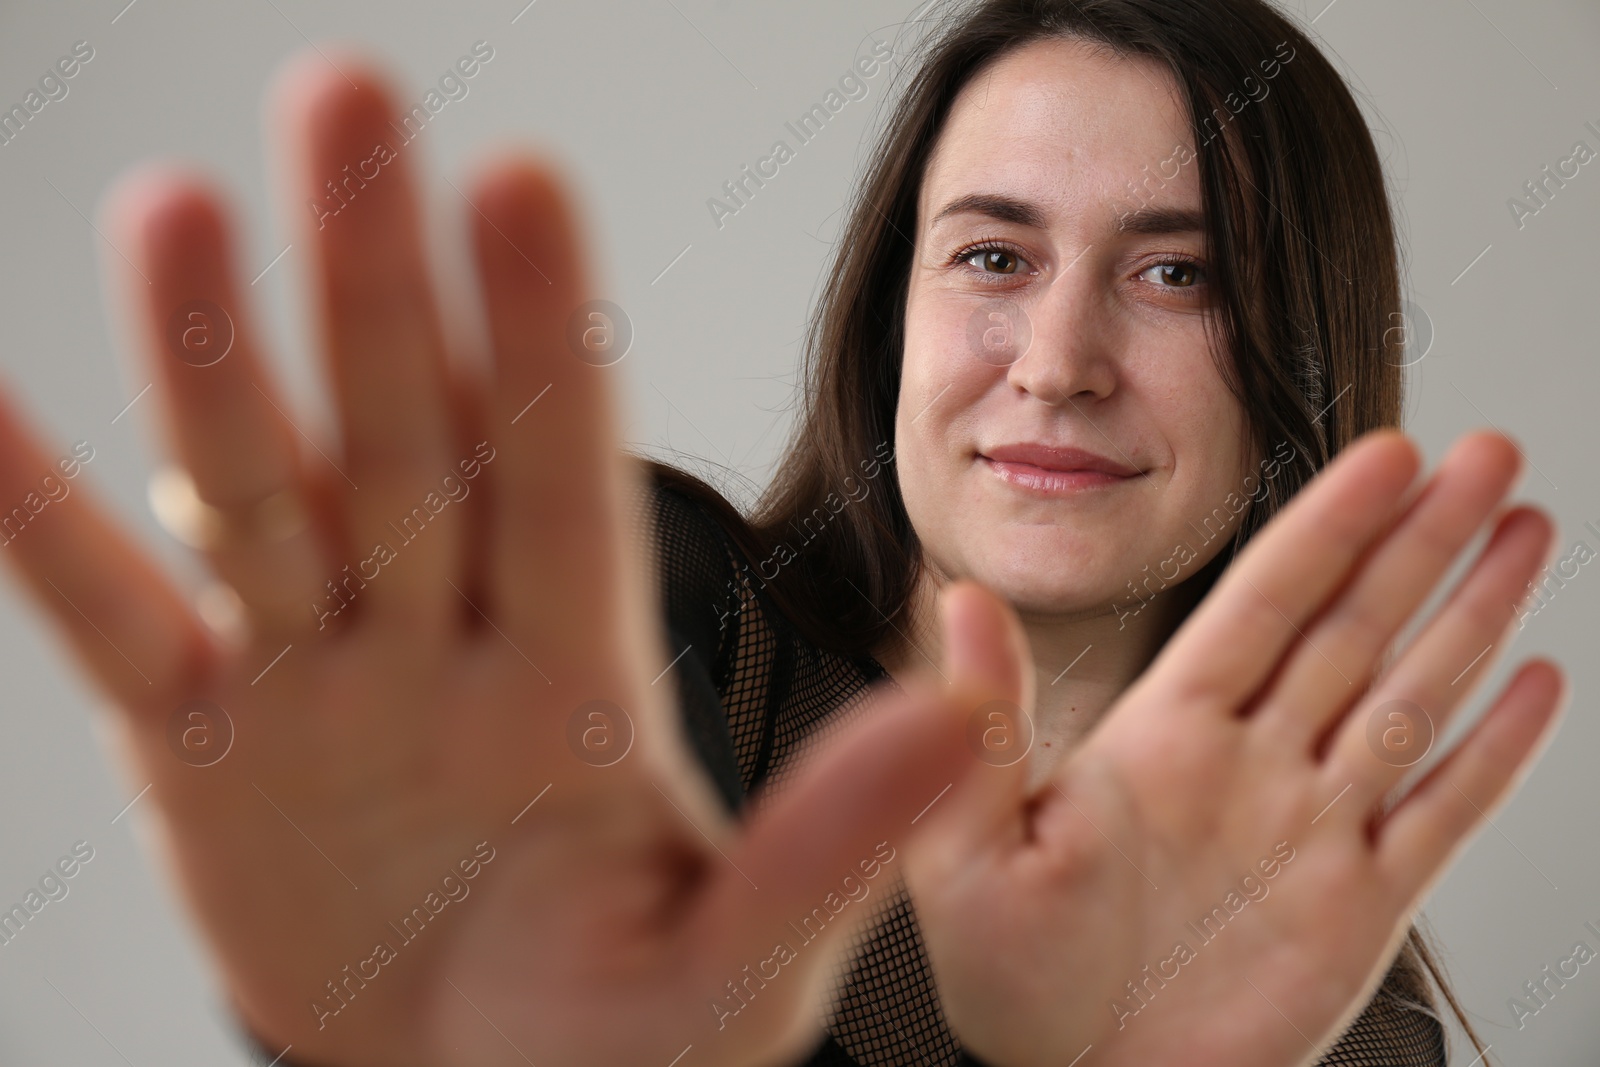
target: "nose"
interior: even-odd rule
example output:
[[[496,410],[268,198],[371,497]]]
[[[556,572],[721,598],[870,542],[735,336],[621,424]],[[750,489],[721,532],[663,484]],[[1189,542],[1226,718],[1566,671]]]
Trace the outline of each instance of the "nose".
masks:
[[[1016,325],[1031,332],[1031,340],[1022,356],[1009,365],[1006,378],[1014,388],[1055,407],[1104,399],[1115,389],[1117,380],[1112,321],[1103,294],[1085,257],[1051,282],[1035,301],[1011,309],[1012,313],[1025,315],[1027,322]]]

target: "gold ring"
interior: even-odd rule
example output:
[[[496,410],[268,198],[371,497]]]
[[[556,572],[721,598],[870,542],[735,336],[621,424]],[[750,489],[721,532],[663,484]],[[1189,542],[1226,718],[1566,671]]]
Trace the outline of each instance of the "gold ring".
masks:
[[[307,528],[311,518],[297,491],[286,488],[254,501],[220,506],[201,500],[190,474],[180,466],[168,465],[151,474],[148,487],[149,503],[159,523],[178,540],[191,547],[204,550],[213,550],[245,543],[274,544],[284,541]]]

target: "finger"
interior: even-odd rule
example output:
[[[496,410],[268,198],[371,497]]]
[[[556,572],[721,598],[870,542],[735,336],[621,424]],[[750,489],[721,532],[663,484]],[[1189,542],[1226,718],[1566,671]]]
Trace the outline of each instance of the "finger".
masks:
[[[623,532],[619,437],[609,369],[578,358],[567,345],[567,324],[588,293],[586,267],[572,208],[558,181],[538,160],[511,154],[487,167],[471,189],[474,248],[486,302],[494,380],[489,410],[490,433],[499,444],[490,474],[493,512],[489,534],[489,571],[500,594],[489,610],[516,639],[525,637],[559,663],[555,650],[581,651],[615,614],[623,572],[616,564]]]
[[[971,699],[1005,699],[1026,710],[1033,708],[1035,683],[1031,653],[1021,624],[1010,605],[993,592],[973,581],[956,581],[940,593],[939,606],[946,677],[956,693],[969,693]]]
[[[1391,521],[1421,462],[1414,446],[1403,434],[1385,429],[1369,433],[1347,447],[1254,538],[1166,646],[1151,670],[1150,683],[1164,685],[1186,698],[1170,702],[1174,709],[1200,702],[1230,715],[1256,692],[1331,593],[1345,581],[1353,564]]]
[[[1557,665],[1542,660],[1525,663],[1502,692],[1498,700],[1447,758],[1439,763],[1375,828],[1376,859],[1383,876],[1406,900],[1420,897],[1442,875],[1453,856],[1465,845],[1471,831],[1494,814],[1555,733],[1555,724],[1567,695],[1565,678]]]
[[[876,693],[875,707],[809,763],[796,780],[755,816],[738,845],[729,851],[731,869],[720,872],[720,882],[706,896],[696,935],[723,949],[710,954],[743,962],[768,958],[779,943],[789,946],[800,959],[784,971],[802,971],[801,981],[812,987],[827,975],[832,957],[869,911],[868,896],[882,893],[892,881],[888,866],[897,863],[923,830],[927,812],[947,802],[949,791],[975,763],[965,743],[965,705],[919,677],[901,693]],[[751,1015],[762,1012],[758,997]]]
[[[79,479],[96,452],[93,442],[81,442],[70,451],[47,449],[23,419],[5,390],[0,388],[0,507],[0,555],[39,607],[59,626],[72,650],[102,691],[120,706],[144,715],[147,721],[170,710],[196,677],[202,674],[214,653],[209,634],[168,579],[108,516]]]
[[[108,226],[128,237],[117,242],[140,264],[149,284],[131,276],[123,291],[135,302],[145,362],[153,373],[168,449],[189,475],[198,499],[233,519],[238,531],[205,549],[213,571],[237,592],[257,630],[305,629],[313,624],[321,584],[330,577],[311,514],[316,505],[302,482],[296,433],[284,413],[288,406],[265,371],[235,271],[232,238],[220,196],[195,176],[158,166],[137,172],[122,181],[107,202]],[[275,527],[262,512],[282,492],[299,501],[298,518],[289,503]]]
[[[443,478],[456,472],[450,406],[450,378],[426,260],[413,169],[419,149],[403,140],[393,91],[375,65],[341,52],[334,67],[318,53],[304,52],[288,66],[278,80],[275,112],[292,166],[289,180],[314,281],[317,314],[342,437],[340,476],[350,488],[343,511],[352,552],[373,562],[356,568],[381,575],[350,590],[356,610],[383,613],[410,628],[443,626],[454,614],[441,609],[447,599],[457,597],[448,582],[460,560],[462,526],[439,487]]]
[[[1335,601],[1306,630],[1305,640],[1293,646],[1281,675],[1275,680],[1259,714],[1274,719],[1270,727],[1283,730],[1294,749],[1308,749],[1333,717],[1359,698],[1380,659],[1404,623],[1422,605],[1462,549],[1508,492],[1520,468],[1519,452],[1499,434],[1468,434],[1452,449],[1426,487],[1386,537],[1360,562],[1357,574]]]
[[[1548,554],[1555,534],[1551,521],[1533,508],[1517,508],[1507,514],[1496,527],[1471,571],[1356,709],[1337,728],[1327,761],[1327,774],[1354,783],[1351,813],[1379,800],[1427,751],[1419,744],[1386,748],[1374,739],[1374,719],[1381,734],[1389,721],[1426,732],[1423,741],[1446,730],[1455,710],[1496,657],[1495,649],[1506,641],[1516,616],[1512,608]]]
[[[927,846],[914,852],[907,874],[917,885],[944,880],[969,863],[976,848],[1013,848],[1025,837],[1023,814],[1037,724],[1033,715],[1035,679],[1031,655],[1023,629],[1012,608],[996,594],[973,582],[962,580],[944,588],[939,603],[943,649],[943,673],[949,679],[950,697],[966,710],[965,742],[979,762],[923,820],[929,823]]]

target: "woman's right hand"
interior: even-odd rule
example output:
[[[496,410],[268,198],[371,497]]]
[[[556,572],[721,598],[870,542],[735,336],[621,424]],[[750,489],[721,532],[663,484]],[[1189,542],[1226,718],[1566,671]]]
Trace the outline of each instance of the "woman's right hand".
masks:
[[[250,629],[232,643],[212,634],[185,596],[85,490],[52,504],[7,545],[6,558],[116,710],[132,794],[150,784],[134,817],[149,818],[243,1022],[287,1062],[348,1065],[759,1065],[793,1061],[817,1035],[817,994],[851,923],[834,923],[769,980],[751,983],[748,967],[766,970],[787,921],[820,905],[886,841],[903,846],[916,815],[969,764],[959,715],[929,691],[885,704],[748,827],[733,827],[676,733],[663,639],[645,554],[625,518],[640,477],[620,449],[609,373],[570,344],[579,306],[592,296],[571,211],[545,168],[517,153],[500,157],[469,189],[469,219],[491,358],[486,376],[451,361],[429,279],[414,186],[417,147],[397,144],[394,96],[359,58],[308,54],[285,74],[277,114],[292,162],[287,176],[303,227],[290,254],[308,265],[341,443],[301,448],[306,422],[270,380],[235,263],[231,215],[207,183],[177,169],[149,168],[118,187],[107,227],[133,327],[129,335],[155,385],[168,446],[200,498],[230,518],[208,534],[207,565],[237,591]],[[22,501],[55,456],[8,401],[0,404],[0,500]],[[294,498],[311,521],[296,533]],[[597,718],[592,700],[623,709]]]
[[[1496,433],[1466,435],[1419,494],[1410,493],[1420,460],[1404,436],[1385,430],[1351,444],[1253,539],[1153,662],[1041,785],[1028,782],[1026,760],[971,775],[931,814],[930,847],[911,856],[907,874],[947,1017],[966,1048],[999,1067],[1175,1064],[1288,1067],[1314,1063],[1374,995],[1424,894],[1526,770],[1551,731],[1565,683],[1552,663],[1525,663],[1479,723],[1391,809],[1384,803],[1508,644],[1516,612],[1553,541],[1552,523],[1533,507],[1502,508],[1520,466],[1516,447]],[[948,675],[1016,708],[1029,706],[1030,657],[1010,612],[986,592],[965,589],[947,606],[960,619]],[[1390,662],[1385,653],[1483,525],[1493,527],[1486,545],[1442,607]],[[970,638],[1006,626],[1014,630],[1010,647]]]

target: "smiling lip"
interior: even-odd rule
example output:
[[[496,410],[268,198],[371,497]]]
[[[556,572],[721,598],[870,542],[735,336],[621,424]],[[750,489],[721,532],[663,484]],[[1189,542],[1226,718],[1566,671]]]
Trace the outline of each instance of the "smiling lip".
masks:
[[[1141,473],[1138,469],[1105,456],[1075,448],[1056,448],[1032,443],[996,446],[978,455],[1001,480],[1022,488],[1051,493],[1058,493],[1119,484]]]

